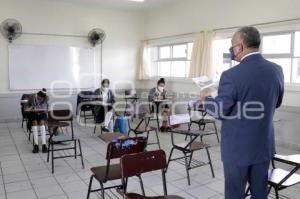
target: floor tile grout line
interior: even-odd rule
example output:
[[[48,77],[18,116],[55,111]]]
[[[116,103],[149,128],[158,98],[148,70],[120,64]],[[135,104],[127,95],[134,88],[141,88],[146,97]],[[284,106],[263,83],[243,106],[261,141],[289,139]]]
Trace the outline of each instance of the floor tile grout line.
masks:
[[[68,162],[64,159],[65,162],[72,170],[77,176],[78,178],[79,176],[79,178],[84,184],[88,185],[78,174],[78,172],[68,163],[70,162]],[[98,197],[101,195],[97,193],[99,192],[95,193],[99,196]]]
[[[51,178],[52,176],[55,180],[55,181],[57,184],[61,189],[67,198],[70,199],[67,194],[62,187],[58,181],[55,175],[52,174]],[[51,173],[50,166],[49,168],[47,163],[43,158],[43,156],[42,158],[40,153],[39,155],[43,161],[44,164],[47,168],[50,173]]]
[[[88,148],[91,148],[94,152],[98,153],[99,152],[94,149],[95,148],[90,147]],[[98,138],[97,141],[97,142],[101,142],[101,140],[97,137]],[[159,175],[155,173],[153,174],[158,177],[159,177]],[[184,192],[191,196],[193,197],[195,196],[192,196],[193,195],[186,193],[188,192]],[[149,187],[151,190],[152,191],[155,193],[157,193],[150,188],[152,187]],[[83,142],[86,144],[86,143],[84,140]],[[185,190],[179,189],[183,191]],[[175,186],[175,187],[179,188],[176,186]],[[112,192],[111,189],[110,192]]]
[[[20,152],[15,142],[14,137],[13,137],[10,129],[7,123],[6,124],[6,125],[8,129],[8,131],[15,147],[20,159],[23,166],[26,174],[27,176],[33,191],[37,199],[38,197],[38,196],[35,190],[32,182],[30,178],[29,179],[29,175],[24,163],[23,160],[20,155]],[[23,130],[24,132],[24,129]]]
[[[67,198],[70,199],[65,191],[64,191],[62,187],[55,176],[53,174],[52,176],[55,180],[55,181],[57,184],[61,189]],[[38,156],[39,155],[44,165],[45,165],[49,172],[51,172],[49,167],[47,163],[44,159],[44,157],[42,157],[42,156],[39,152]],[[31,179],[28,177],[31,183],[32,183]],[[26,135],[26,133],[23,128],[23,131]],[[35,190],[36,189],[33,185],[33,189]],[[27,172],[26,168],[25,169]]]
[[[55,180],[57,184],[61,189],[67,198],[70,199],[67,194],[63,189],[61,185],[59,183],[57,179],[53,174],[52,176]],[[49,167],[48,165],[40,153],[37,155],[39,155],[44,165],[45,165],[49,172],[51,172]],[[37,188],[33,186],[32,180],[29,176],[27,172],[27,170],[25,166],[24,166],[26,173],[31,184],[33,189],[34,189],[34,191],[36,194],[35,189],[37,189]],[[25,132],[23,128],[24,135],[25,134],[27,133]],[[39,198],[38,195],[37,198]],[[20,159],[22,160],[21,157]],[[23,161],[22,162],[23,164]]]
[[[7,199],[7,194],[5,185],[4,181],[4,178],[3,173],[4,175],[1,163],[1,162],[0,160],[0,165],[1,175],[2,173],[1,177],[3,184],[4,194],[6,199]]]
[[[64,161],[72,170],[77,176],[78,177],[80,177],[79,178],[84,184],[89,185],[84,181],[85,180],[81,178],[78,174],[78,172],[71,166],[69,162],[64,159]],[[99,199],[100,195],[97,191],[97,193],[96,193]],[[109,197],[111,198],[110,195]]]

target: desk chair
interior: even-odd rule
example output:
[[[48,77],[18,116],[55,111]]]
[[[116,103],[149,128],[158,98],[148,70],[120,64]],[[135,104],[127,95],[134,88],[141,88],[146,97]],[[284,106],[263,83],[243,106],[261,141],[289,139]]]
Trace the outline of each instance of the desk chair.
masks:
[[[127,111],[128,106],[133,105],[137,103],[139,99],[139,97],[137,97],[137,95],[136,90],[132,89],[128,89],[130,90],[125,90],[124,92],[125,108],[124,114],[126,114],[126,109]]]
[[[272,166],[273,168],[269,170],[268,175],[268,182],[269,186],[268,193],[270,194],[271,189],[273,188],[275,193],[275,198],[277,199],[281,198],[279,196],[279,191],[295,185],[300,183],[300,175],[296,173],[300,168],[300,154],[294,155],[286,155],[288,156],[280,155],[276,154],[273,159],[272,162]],[[275,161],[289,165],[292,168],[289,170],[285,170],[280,168],[276,168],[275,165]],[[248,187],[246,192],[246,196],[250,196],[251,195],[250,191],[250,187]]]
[[[182,197],[176,196],[167,195],[167,185],[165,173],[167,168],[166,155],[163,150],[158,150],[156,151],[145,152],[141,153],[128,155],[124,155],[121,159],[121,171],[122,175],[123,193],[126,199],[183,199]],[[164,196],[150,197],[146,197],[143,183],[142,178],[142,174],[154,171],[158,171],[156,170],[161,170],[162,175],[163,185]],[[128,178],[132,177],[136,176],[139,178],[141,187],[142,195],[134,193],[127,193],[127,190],[126,190],[128,182]]]
[[[29,98],[29,96],[33,95],[31,94],[23,94],[21,98],[20,104],[21,106],[22,122],[21,125],[22,129],[24,126],[24,121],[27,125],[28,118],[27,115],[25,111],[25,108],[28,102],[22,102],[25,100]]]
[[[203,109],[202,105],[197,102],[189,102],[188,105],[188,111],[190,118],[190,122],[188,128],[190,131],[192,124],[194,124],[198,125],[200,131],[201,130],[205,130],[208,124],[211,124],[214,130],[209,132],[211,133],[200,136],[201,141],[203,141],[203,137],[208,135],[212,135],[215,134],[217,138],[218,143],[220,142],[218,132],[216,125],[216,121],[214,119],[210,119],[204,118],[207,116],[207,112]],[[201,117],[194,118],[193,119],[194,114]]]
[[[206,131],[198,130],[192,131],[194,130],[170,130],[172,143],[172,148],[169,156],[168,165],[169,165],[171,161],[176,161],[181,164],[185,166],[187,175],[188,185],[191,185],[190,178],[189,170],[207,165],[209,165],[211,170],[212,175],[213,179],[215,177],[214,170],[213,168],[209,150],[210,146],[209,145],[202,142],[196,141],[200,135],[200,138],[202,135],[207,133]],[[208,161],[208,162],[199,161],[194,159],[193,158],[194,152],[198,151],[202,151],[200,150],[205,150],[207,155]],[[174,139],[174,134],[182,135],[191,138],[187,141],[182,143],[176,143]],[[172,157],[174,150],[180,151],[183,155],[182,157],[172,158]]]
[[[140,135],[146,134],[147,140],[149,137],[150,133],[155,133],[156,138],[156,142],[150,143],[149,141],[147,145],[158,145],[159,149],[161,148],[160,144],[160,140],[158,134],[157,128],[153,127],[149,125],[151,120],[152,116],[147,108],[148,107],[148,103],[144,104],[145,103],[138,103],[130,107],[126,112],[126,116],[128,119],[128,126],[129,130],[128,132],[128,137],[132,131],[134,133],[136,137]],[[132,125],[133,121],[138,121],[137,125]]]
[[[74,136],[73,121],[73,115],[71,111],[69,110],[53,110],[48,113],[50,127],[53,129],[58,128],[66,127],[70,126],[71,128],[71,135],[64,135],[54,136],[54,132],[52,132],[48,142],[48,147],[47,162],[49,162],[50,156],[50,152],[51,154],[51,161],[52,173],[54,173],[54,160],[64,158],[73,157],[77,160],[77,156],[80,156],[82,165],[82,168],[84,168],[84,164],[82,151],[80,139],[79,139]],[[54,153],[56,151],[65,151],[68,150],[74,150],[74,154],[72,155],[67,155],[55,156]],[[70,147],[64,147],[54,148],[54,146],[62,142],[73,142],[74,145]],[[77,153],[77,144],[78,142],[79,149],[79,153]]]
[[[92,104],[89,104],[89,102],[92,102],[95,98],[93,97],[94,93],[93,91],[82,91],[78,94],[77,99],[77,111],[76,111],[80,118],[83,117],[85,126],[86,128],[87,120],[90,119],[94,119],[94,108]],[[83,112],[83,116],[82,114]]]
[[[153,113],[153,118],[152,116],[151,120],[156,120],[157,125],[157,129],[160,129],[160,113],[167,112],[167,114],[170,114],[170,106],[172,102],[170,99],[166,98],[167,99],[159,100],[154,100],[153,102],[149,102],[149,108],[152,115]],[[166,130],[165,128],[164,133]]]
[[[120,164],[111,164],[111,160],[118,159],[127,154],[131,154],[144,152],[147,145],[147,139],[143,137],[139,137],[137,138],[133,138],[121,139],[108,143],[106,157],[107,162],[105,166],[93,167],[91,170],[93,174],[91,175],[88,189],[87,198],[88,199],[90,198],[90,193],[95,192],[101,191],[102,199],[106,198],[105,197],[105,190],[114,188],[118,188],[123,189],[122,184],[108,187],[104,187],[104,183],[107,183],[108,181],[117,180],[121,179],[121,169]],[[100,189],[96,189],[92,190],[92,184],[94,178],[100,183]]]

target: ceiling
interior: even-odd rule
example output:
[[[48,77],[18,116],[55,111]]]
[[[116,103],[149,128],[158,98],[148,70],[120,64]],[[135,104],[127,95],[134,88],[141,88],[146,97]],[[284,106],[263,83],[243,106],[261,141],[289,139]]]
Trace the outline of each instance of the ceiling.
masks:
[[[74,3],[91,4],[98,5],[103,7],[119,9],[130,10],[149,10],[157,8],[165,7],[166,6],[172,5],[177,2],[175,1],[181,1],[179,0],[144,0],[144,2],[137,2],[125,0],[56,0],[58,1],[62,1]],[[52,1],[54,0],[50,0]]]

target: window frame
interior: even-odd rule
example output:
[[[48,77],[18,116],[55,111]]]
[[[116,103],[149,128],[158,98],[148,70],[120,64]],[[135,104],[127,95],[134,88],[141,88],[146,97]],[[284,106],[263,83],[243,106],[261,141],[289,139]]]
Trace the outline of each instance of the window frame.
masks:
[[[290,59],[291,61],[290,75],[289,82],[285,82],[286,87],[287,86],[291,86],[291,87],[295,86],[299,88],[300,88],[300,83],[293,82],[293,78],[294,60],[296,59],[300,59],[300,55],[298,56],[295,55],[295,38],[296,32],[300,32],[300,29],[296,29],[294,30],[282,31],[278,31],[265,33],[261,33],[261,43],[259,51],[263,56],[266,59]],[[264,54],[263,51],[263,45],[264,45],[263,41],[263,37],[266,36],[276,36],[279,35],[291,35],[291,40],[290,53],[276,53]],[[235,65],[234,61],[232,61],[230,65],[230,68],[234,67]],[[221,38],[217,38],[222,40],[229,39],[230,39],[230,37],[225,37]]]
[[[155,65],[155,69],[152,69],[155,71],[155,75],[154,73],[151,78],[153,79],[159,77],[160,77],[159,72],[159,63],[162,62],[170,62],[171,66],[170,66],[172,69],[172,62],[174,62],[181,61],[186,63],[185,70],[185,76],[183,77],[178,77],[172,76],[172,72],[170,69],[170,73],[169,76],[161,76],[164,77],[170,80],[183,80],[188,79],[187,62],[191,62],[191,58],[188,57],[188,53],[189,43],[193,43],[193,41],[188,40],[190,41],[181,42],[177,42],[168,44],[158,45],[152,46],[157,48],[157,58],[156,60],[152,60],[151,66],[152,68],[154,64]],[[186,46],[186,57],[178,57],[174,58],[173,55],[173,46],[184,45]],[[170,58],[160,58],[160,51],[162,47],[170,47]]]
[[[300,56],[295,56],[295,36],[296,32],[299,32],[300,30],[294,30],[290,31],[279,31],[266,33],[262,33],[261,36],[262,36],[261,43],[260,53],[264,56],[265,59],[290,59],[291,61],[290,72],[291,70],[289,77],[289,82],[285,82],[285,85],[298,86],[300,87],[300,83],[297,83],[293,82],[293,75],[292,75],[294,67],[294,59],[300,58]],[[263,37],[266,36],[276,36],[278,35],[291,35],[291,38],[290,53],[277,53],[263,54],[262,49],[264,44],[263,43]]]

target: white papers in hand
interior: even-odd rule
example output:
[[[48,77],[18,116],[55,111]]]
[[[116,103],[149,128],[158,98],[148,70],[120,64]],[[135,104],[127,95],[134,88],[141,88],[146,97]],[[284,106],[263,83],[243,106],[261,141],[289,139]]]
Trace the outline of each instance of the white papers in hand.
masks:
[[[209,89],[211,93],[211,94],[213,97],[217,96],[218,86],[218,82],[212,82],[214,81],[210,79],[206,76],[199,76],[201,77],[192,78],[192,79],[197,86],[198,88],[199,86],[200,90],[207,89]]]

